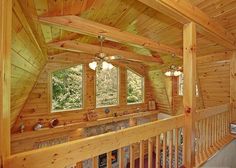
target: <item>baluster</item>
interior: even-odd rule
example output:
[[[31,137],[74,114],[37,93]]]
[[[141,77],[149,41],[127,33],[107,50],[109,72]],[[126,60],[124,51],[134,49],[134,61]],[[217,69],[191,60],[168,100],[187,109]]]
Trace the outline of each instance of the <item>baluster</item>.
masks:
[[[154,139],[150,138],[148,140],[148,168],[152,168],[153,153],[153,140]]]
[[[140,158],[139,162],[140,168],[143,168],[144,166],[144,140],[140,141]]]
[[[107,155],[107,168],[111,168],[112,166],[112,152],[108,152]]]
[[[167,151],[166,153],[167,143],[167,133],[165,133],[167,132],[163,133],[163,168],[166,168],[166,159],[167,155],[166,157]]]
[[[160,146],[160,135],[159,135],[157,136],[156,137],[156,168],[159,168],[160,166],[160,149],[161,151]]]
[[[98,156],[96,156],[92,158],[92,160],[93,168],[98,168]]]
[[[172,165],[173,161],[173,130],[172,130],[168,133],[170,133],[170,138],[169,136],[170,141],[169,146],[169,168],[172,168],[173,163]]]
[[[134,151],[135,153],[134,148],[134,144],[133,144],[131,145],[130,146],[130,168],[134,168],[135,164]]]
[[[119,168],[124,168],[124,149],[123,148],[119,148],[118,150],[119,158],[118,157],[119,161]]]
[[[175,130],[175,167],[178,168],[178,154],[179,156],[178,151],[179,147],[178,149],[179,145],[179,130],[177,127]]]
[[[77,163],[76,164],[76,168],[83,168],[83,162],[82,161]]]
[[[210,133],[209,128],[209,118],[206,118],[206,150],[205,148],[207,156],[209,156],[210,152],[209,154],[209,146],[210,138],[209,131]]]

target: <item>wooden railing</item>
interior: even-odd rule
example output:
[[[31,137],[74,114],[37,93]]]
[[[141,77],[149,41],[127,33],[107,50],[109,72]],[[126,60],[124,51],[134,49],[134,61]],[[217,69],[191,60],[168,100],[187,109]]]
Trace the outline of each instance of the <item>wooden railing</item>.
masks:
[[[184,130],[185,118],[184,114],[178,116],[172,117],[168,119],[156,121],[149,123],[120,130],[104,134],[69,142],[54,146],[16,154],[11,156],[6,161],[7,168],[40,168],[44,167],[49,168],[64,168],[69,165],[76,165],[75,168],[81,168],[83,160],[91,159],[92,167],[97,168],[100,155],[106,155],[107,160],[106,164],[107,168],[111,168],[112,164],[113,153],[114,149],[117,153],[118,158],[117,162],[120,168],[128,167],[132,168],[137,167],[141,168],[146,167],[151,168],[156,167],[170,168],[179,167],[185,164],[182,160],[186,160],[185,150],[188,146],[182,146],[185,144],[183,139],[185,131]],[[198,167],[206,161],[225,145],[229,143],[232,139],[229,133],[229,124],[231,120],[230,108],[229,104],[226,104],[197,111],[195,122],[195,162],[194,167]]]
[[[197,119],[195,123],[196,134],[195,141],[196,139],[195,146],[195,163],[196,167],[198,167],[206,161],[225,145],[229,143],[232,139],[232,138],[229,133],[229,125],[231,116],[230,113],[230,108],[229,104],[224,104],[226,105],[222,105],[209,108],[197,111]]]
[[[26,152],[13,155],[8,159],[6,163],[9,168],[40,168],[44,167],[49,168],[65,168],[65,166],[72,165],[91,158],[93,161],[93,167],[96,168],[98,165],[98,156],[105,153],[107,154],[107,167],[110,168],[112,159],[112,151],[118,150],[119,161],[119,167],[123,168],[128,166],[132,168],[137,164],[144,165],[144,163],[148,161],[148,167],[151,168],[156,164],[156,168],[161,166],[166,167],[177,167],[182,164],[181,161],[183,157],[182,146],[182,141],[184,121],[184,114],[168,119],[157,121],[121,130],[74,141],[54,146]],[[127,159],[124,154],[124,149],[129,148],[128,164],[125,165],[125,159]],[[144,147],[147,142],[147,149]],[[140,155],[137,157],[136,153]],[[137,158],[140,158],[138,162]]]

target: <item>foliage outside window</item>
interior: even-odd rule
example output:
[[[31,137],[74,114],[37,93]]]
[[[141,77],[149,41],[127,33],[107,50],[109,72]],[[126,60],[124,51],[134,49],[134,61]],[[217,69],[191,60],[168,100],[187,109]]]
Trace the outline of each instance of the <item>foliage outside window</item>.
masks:
[[[144,78],[141,76],[129,70],[127,70],[127,102],[128,104],[141,103],[144,101],[144,88],[143,90],[144,82]]]
[[[110,69],[97,70],[96,73],[96,107],[100,107],[117,105],[118,103],[118,68],[114,66],[113,68],[109,70]]]
[[[178,86],[179,86],[178,89],[179,91],[178,92],[180,96],[183,96],[184,92],[184,86],[183,88],[184,84],[184,75],[182,72],[180,76],[179,75]],[[198,86],[196,83],[196,96],[200,95],[199,94]]]
[[[78,65],[73,67],[57,71],[52,73],[52,110],[54,111],[67,110],[78,109],[82,108],[83,102],[83,67],[82,65]]]

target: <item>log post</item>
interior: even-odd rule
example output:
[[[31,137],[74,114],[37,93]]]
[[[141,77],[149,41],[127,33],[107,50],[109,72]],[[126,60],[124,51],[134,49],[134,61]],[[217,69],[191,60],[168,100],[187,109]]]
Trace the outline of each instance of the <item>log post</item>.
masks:
[[[230,60],[230,97],[231,113],[231,121],[236,121],[236,113],[235,115],[236,109],[235,111],[236,107],[236,50],[234,50]]]
[[[194,120],[196,113],[196,24],[192,22],[185,24],[183,30],[183,62],[184,68],[183,66],[184,72],[184,90],[183,101],[185,116],[184,140],[184,165],[189,168],[194,167],[194,162],[195,158],[194,153],[194,140],[195,136],[194,125]]]
[[[0,92],[0,168],[5,167],[4,161],[9,155],[10,157],[10,94],[11,66],[11,38],[12,16],[12,0],[1,0],[0,3],[0,39]]]

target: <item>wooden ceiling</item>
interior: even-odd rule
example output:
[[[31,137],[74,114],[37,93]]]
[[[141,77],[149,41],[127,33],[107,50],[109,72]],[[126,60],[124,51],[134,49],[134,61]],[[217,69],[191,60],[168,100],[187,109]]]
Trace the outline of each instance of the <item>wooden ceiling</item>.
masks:
[[[77,39],[79,42],[96,44],[98,42],[96,38],[76,33],[66,31],[54,26],[43,24],[38,21],[38,17],[55,16],[76,15],[86,19],[117,28],[123,31],[127,31],[134,34],[149,38],[157,42],[172,46],[178,48],[182,48],[182,24],[167,16],[151,8],[136,0],[119,0],[115,1],[111,0],[33,0],[24,0],[20,2],[26,13],[32,25],[34,25],[36,32],[44,43],[44,44],[61,40],[66,40]],[[191,3],[197,6],[213,18],[221,23],[226,29],[235,33],[236,23],[233,23],[233,19],[236,19],[235,8],[235,1],[231,0],[224,1],[220,0],[213,1],[211,0],[190,0]],[[225,48],[211,41],[211,38],[199,34],[197,47],[198,55],[203,55],[215,52],[220,52],[225,50]],[[119,48],[125,48],[136,52],[141,50],[139,50],[124,44],[115,43],[115,46]],[[52,55],[62,51],[56,50],[58,49],[47,48],[48,54]],[[42,38],[39,34],[43,34]]]
[[[13,71],[12,79],[17,77],[12,86],[13,95],[12,96],[13,105],[12,109],[14,113],[12,120],[12,124],[25,102],[27,97],[32,89],[37,77],[47,61],[45,57],[60,53],[68,52],[54,46],[62,41],[75,40],[76,43],[86,43],[87,46],[92,45],[98,45],[97,37],[74,31],[64,30],[56,26],[52,26],[41,22],[39,18],[43,17],[60,16],[75,15],[78,17],[112,27],[121,32],[128,32],[132,35],[137,35],[140,37],[148,39],[157,44],[161,44],[182,51],[182,34],[183,24],[168,16],[140,2],[146,0],[14,0],[14,5],[15,13],[13,17],[14,25],[13,40],[13,50],[17,51],[16,53],[29,62],[29,65],[37,66],[34,72],[34,77],[30,77],[31,71],[27,66],[18,65],[24,71],[21,75],[17,75],[18,71],[13,69],[15,65],[12,65]],[[185,0],[196,6],[217,22],[224,28],[232,33],[235,38],[236,34],[236,0]],[[133,52],[133,58],[141,55],[146,56],[154,56],[159,59],[160,66],[156,63],[145,63],[152,68],[164,68],[173,63],[178,64],[183,63],[180,58],[172,58],[171,53],[162,54],[164,53],[151,50],[150,43],[144,44],[138,47],[125,42],[125,35],[122,42],[110,41],[105,42],[105,47],[109,47],[116,50],[125,50],[121,52],[129,53]],[[216,43],[212,37],[204,35],[199,30],[197,41],[197,56],[203,56],[209,54],[227,51],[228,49]],[[19,83],[28,84],[26,89],[20,87]],[[33,48],[29,44],[31,42],[35,45]],[[200,82],[203,83],[206,81],[202,78]],[[200,71],[200,76],[206,72]],[[17,93],[18,100],[14,99]],[[93,55],[94,51],[88,53]],[[23,40],[24,46],[21,45]],[[28,75],[24,72],[28,71]],[[225,65],[228,66],[227,62]]]

